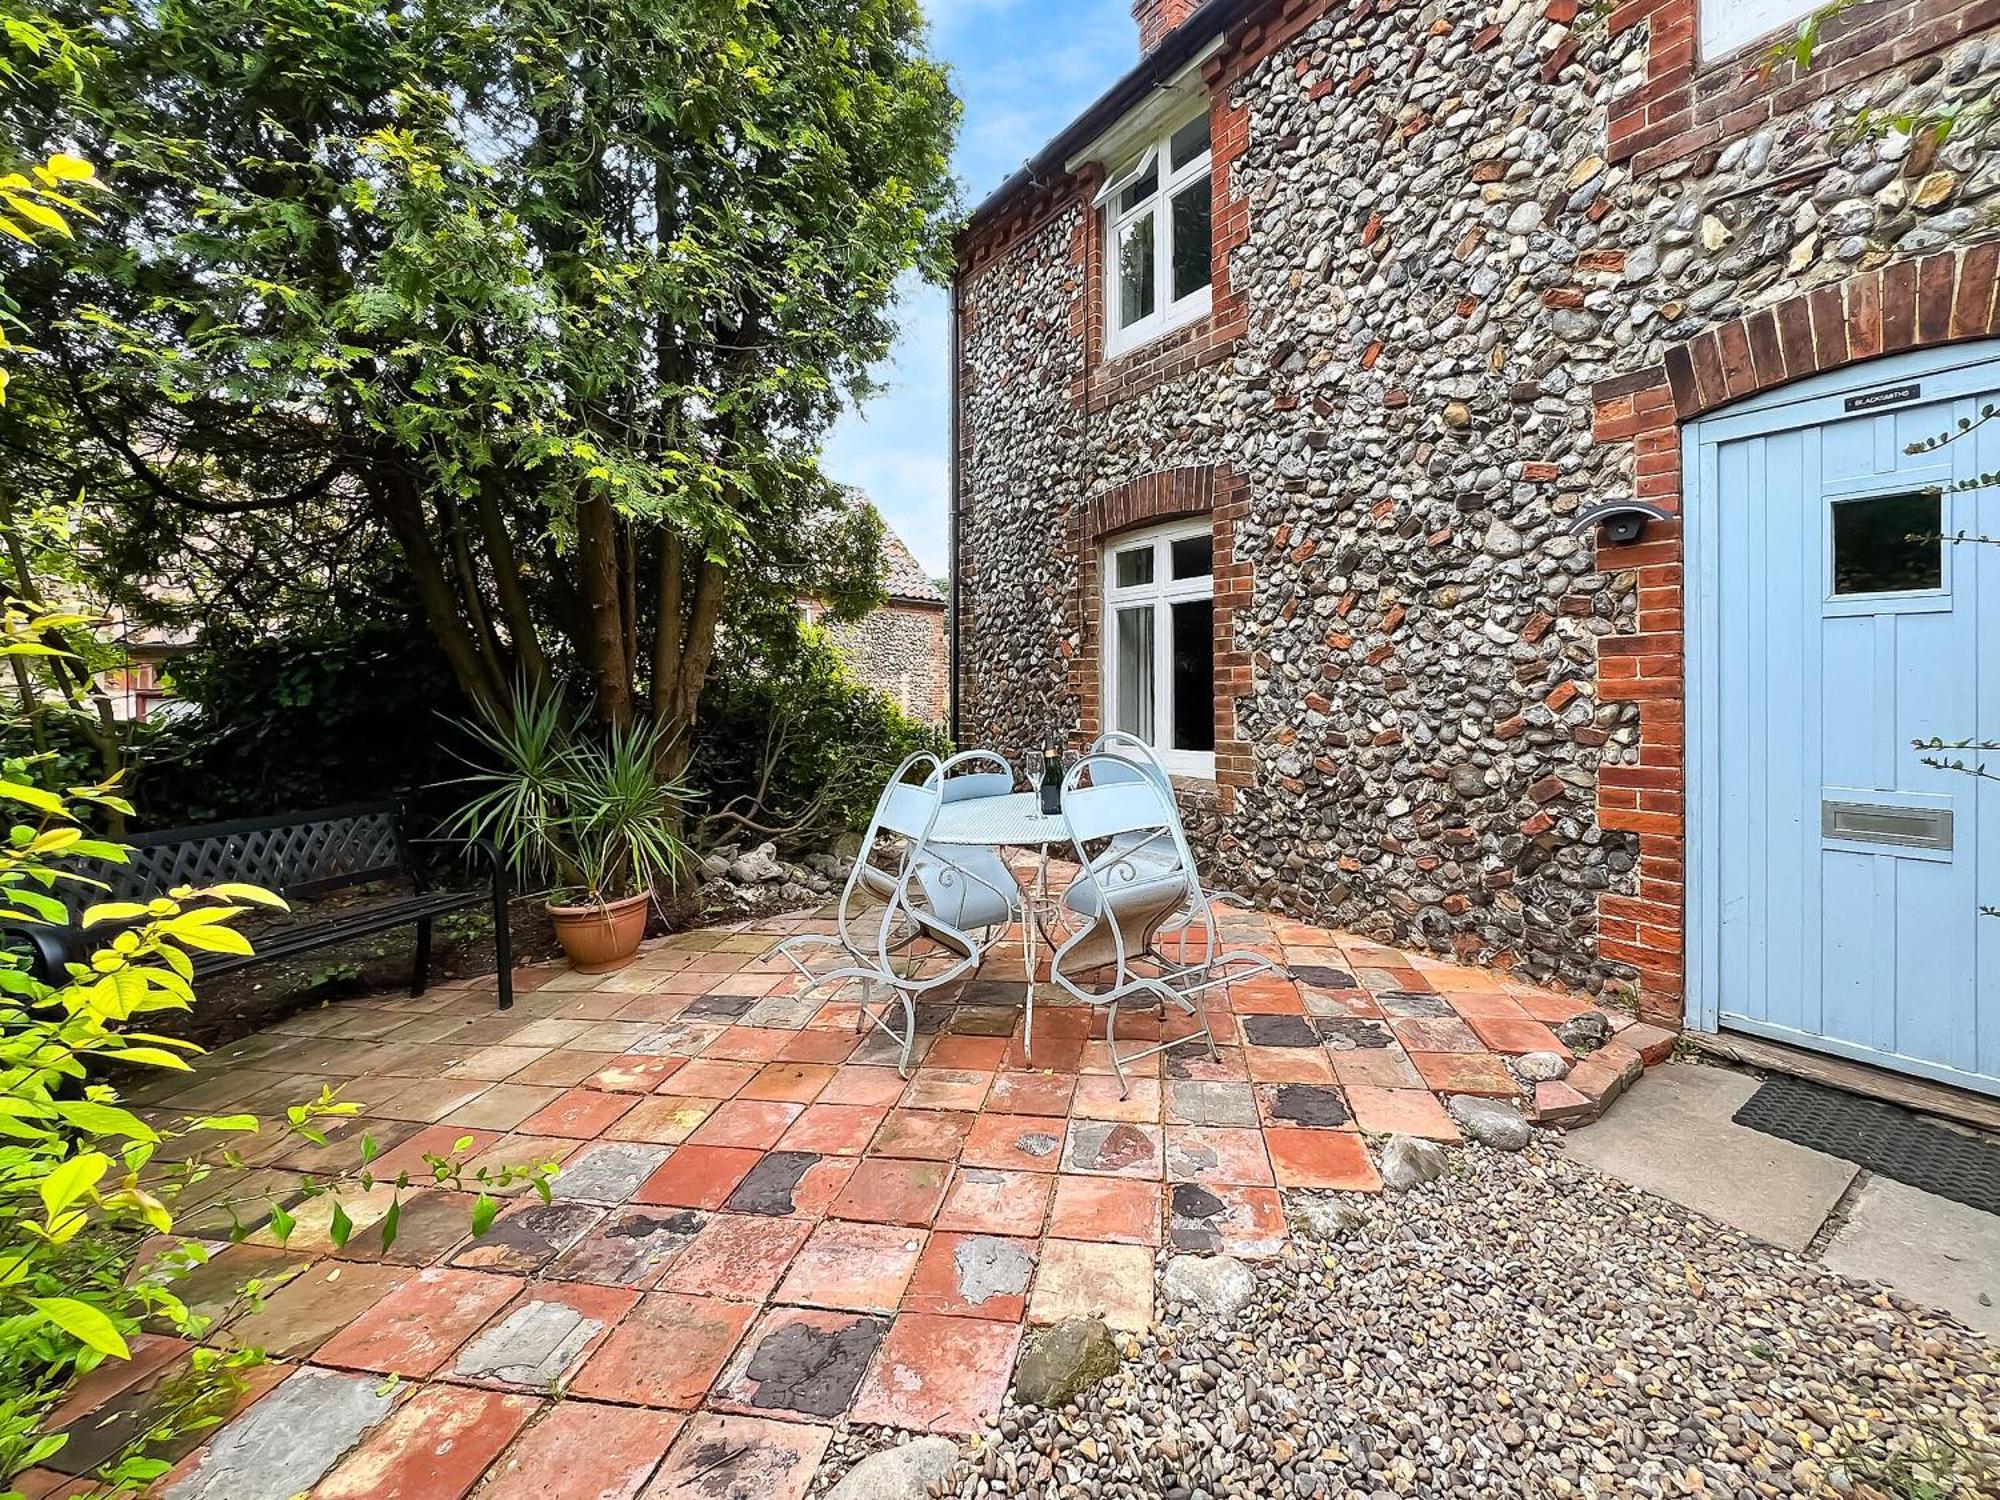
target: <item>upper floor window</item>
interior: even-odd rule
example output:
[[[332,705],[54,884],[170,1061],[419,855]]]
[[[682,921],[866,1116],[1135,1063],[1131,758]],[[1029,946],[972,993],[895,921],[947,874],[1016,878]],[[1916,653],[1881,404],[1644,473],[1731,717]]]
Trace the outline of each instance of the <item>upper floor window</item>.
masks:
[[[1106,215],[1107,354],[1121,353],[1210,312],[1213,250],[1210,121],[1206,112],[1153,139],[1112,178],[1097,200]]]
[[[1700,55],[1705,60],[1722,57],[1781,28],[1791,27],[1823,4],[1825,0],[1699,0],[1697,31]]]
[[[1133,734],[1153,747],[1170,771],[1204,777],[1214,775],[1215,723],[1213,564],[1211,523],[1205,519],[1118,537],[1106,545],[1104,560],[1104,638],[1101,661],[1102,691],[1107,727]]]

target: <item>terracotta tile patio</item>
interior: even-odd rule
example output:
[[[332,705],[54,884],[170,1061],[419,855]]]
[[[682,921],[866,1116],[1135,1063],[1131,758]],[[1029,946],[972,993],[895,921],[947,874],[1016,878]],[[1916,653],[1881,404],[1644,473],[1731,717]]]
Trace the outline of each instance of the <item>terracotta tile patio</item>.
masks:
[[[467,1238],[470,1197],[434,1189],[407,1194],[393,1245],[365,1224],[341,1252],[307,1213],[288,1247],[217,1244],[210,1304],[227,1311],[230,1274],[293,1278],[257,1311],[209,1330],[215,1343],[254,1342],[274,1353],[245,1408],[180,1461],[162,1489],[177,1500],[246,1500],[259,1495],[454,1497],[530,1495],[561,1488],[620,1496],[795,1497],[804,1495],[836,1417],[955,1435],[971,1433],[1003,1397],[1026,1327],[1085,1312],[1134,1330],[1152,1319],[1155,1255],[1175,1251],[1278,1256],[1287,1239],[1283,1194],[1293,1189],[1380,1190],[1367,1136],[1397,1131],[1457,1139],[1440,1094],[1520,1094],[1506,1056],[1564,1049],[1551,1028],[1583,1002],[1309,926],[1232,911],[1225,940],[1282,958],[1294,978],[1260,980],[1211,997],[1219,1061],[1195,1044],[1138,1065],[1129,1099],[1118,1096],[1096,1017],[1041,990],[1033,1057],[1022,1055],[1020,948],[1003,946],[952,1000],[922,1008],[914,1077],[899,1080],[887,1039],[857,1032],[846,996],[806,996],[784,966],[760,958],[780,936],[831,927],[807,916],[675,935],[612,977],[523,969],[513,1012],[495,1013],[490,981],[330,1005],[238,1041],[151,1104],[160,1116],[205,1099],[283,1104],[335,1083],[364,1109],[326,1151],[271,1138],[246,1153],[280,1202],[371,1133],[388,1174],[467,1137],[484,1163],[562,1162],[553,1205],[512,1197],[484,1239]],[[98,1381],[84,1426],[152,1399],[160,1340],[118,1380]],[[1161,1022],[1127,1017],[1124,1044],[1159,1035]],[[424,1065],[414,1078],[397,1061],[415,1048]]]

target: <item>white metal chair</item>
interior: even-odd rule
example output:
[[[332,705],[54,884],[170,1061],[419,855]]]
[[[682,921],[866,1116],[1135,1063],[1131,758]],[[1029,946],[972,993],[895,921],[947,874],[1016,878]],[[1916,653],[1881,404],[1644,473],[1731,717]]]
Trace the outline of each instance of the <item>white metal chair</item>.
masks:
[[[938,774],[946,805],[1012,794],[1016,787],[1015,771],[1004,757],[990,749],[964,752],[943,763]],[[1003,857],[992,846],[949,846],[955,859],[967,869],[981,876],[987,887],[998,886],[1014,894],[1015,916],[1025,924],[1033,923],[1046,936],[1037,902],[1026,893]],[[1023,1050],[1032,1059],[1034,1019],[1035,955],[1032,943],[1024,940],[1023,955],[1026,983]],[[1042,881],[1036,880],[1036,891],[1042,890]]]
[[[1051,977],[1067,992],[1106,1011],[1106,1040],[1122,1096],[1130,1093],[1123,1067],[1198,1038],[1216,1055],[1206,1013],[1206,994],[1241,978],[1279,969],[1268,957],[1248,950],[1222,951],[1217,927],[1169,790],[1151,775],[1133,775],[1130,760],[1102,751],[1081,758],[1065,777],[1061,804],[1080,869],[1060,904],[1075,930],[1055,951]],[[1116,1041],[1116,1017],[1120,1004],[1143,997],[1147,1006],[1172,1004],[1200,1020],[1199,1031],[1121,1056]],[[1206,939],[1199,962],[1187,962],[1187,938],[1172,959],[1159,951],[1159,937],[1178,920],[1181,927],[1199,930]]]
[[[929,840],[946,792],[942,766],[935,756],[922,753],[906,758],[885,787],[836,910],[835,935],[795,935],[774,947],[807,981],[807,992],[831,983],[858,979],[862,988],[857,1030],[872,1024],[900,1045],[899,1071],[908,1077],[916,1026],[915,1001],[978,968],[992,929],[1012,923],[1019,891],[1002,866],[1000,883],[963,861],[968,850],[932,844]],[[904,1024],[900,1035],[873,1007],[873,989],[879,984],[891,991],[891,1006],[900,999]],[[812,972],[800,954],[813,947],[833,947],[849,961],[823,973]],[[859,910],[856,900],[864,891],[882,903],[876,910]],[[928,974],[924,970],[941,955],[926,951],[926,943],[941,951],[943,966]],[[918,769],[924,772],[919,782],[908,779]]]
[[[1090,748],[1089,755],[1109,757],[1108,762],[1099,766],[1092,778],[1094,785],[1108,785],[1123,780],[1150,780],[1164,795],[1178,827],[1180,821],[1169,774],[1152,746],[1136,735],[1115,730],[1099,735]],[[1175,856],[1170,848],[1137,835],[1131,835],[1112,842],[1125,856],[1141,862],[1164,866],[1174,864]]]

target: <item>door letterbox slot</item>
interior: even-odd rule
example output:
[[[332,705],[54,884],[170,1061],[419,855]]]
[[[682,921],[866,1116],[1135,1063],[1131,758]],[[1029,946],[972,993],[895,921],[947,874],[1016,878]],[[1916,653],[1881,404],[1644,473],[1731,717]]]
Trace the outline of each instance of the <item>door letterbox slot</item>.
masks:
[[[1953,848],[1953,812],[1946,808],[1898,807],[1849,802],[1825,801],[1822,806],[1822,831],[1824,838],[1948,852]]]

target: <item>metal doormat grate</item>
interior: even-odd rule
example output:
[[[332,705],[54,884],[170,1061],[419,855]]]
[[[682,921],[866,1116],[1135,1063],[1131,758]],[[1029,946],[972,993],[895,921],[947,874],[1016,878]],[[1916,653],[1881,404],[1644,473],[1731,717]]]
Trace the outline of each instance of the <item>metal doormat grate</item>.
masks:
[[[1933,1124],[1903,1109],[1791,1077],[1773,1075],[1734,1114],[1735,1123],[1850,1161],[1875,1173],[1989,1213],[2000,1213],[2000,1143]]]

